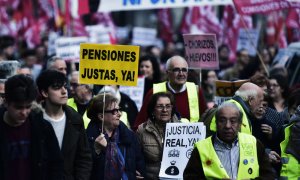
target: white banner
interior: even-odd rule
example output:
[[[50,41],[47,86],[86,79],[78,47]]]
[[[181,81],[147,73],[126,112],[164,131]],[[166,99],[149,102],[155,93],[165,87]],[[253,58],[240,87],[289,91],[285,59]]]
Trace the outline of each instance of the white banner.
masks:
[[[206,133],[206,129],[202,121],[197,123],[167,123],[166,127],[164,145],[163,153],[162,162],[159,175],[160,178],[181,179],[183,178],[183,172],[194,148],[194,144],[200,140],[205,139]]]
[[[101,0],[100,7],[97,11],[104,12],[117,11],[134,10],[153,9],[164,8],[168,8],[189,7],[196,6],[217,5],[229,5],[233,4],[232,0]]]

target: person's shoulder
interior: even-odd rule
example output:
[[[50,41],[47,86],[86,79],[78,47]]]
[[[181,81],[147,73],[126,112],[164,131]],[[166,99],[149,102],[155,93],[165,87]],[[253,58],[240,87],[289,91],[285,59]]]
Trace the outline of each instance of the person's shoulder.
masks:
[[[81,115],[71,107],[69,105],[65,105],[63,109],[64,109],[66,116],[66,118],[69,118],[66,120],[70,120],[72,123],[73,124],[83,124],[83,120]]]

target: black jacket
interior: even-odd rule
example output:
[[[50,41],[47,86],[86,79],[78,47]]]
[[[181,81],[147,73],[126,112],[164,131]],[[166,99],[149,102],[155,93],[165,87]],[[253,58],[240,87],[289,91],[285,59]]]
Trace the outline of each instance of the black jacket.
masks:
[[[64,110],[66,115],[66,124],[63,138],[62,147],[61,151],[63,156],[64,162],[64,180],[87,180],[89,179],[92,167],[92,158],[87,138],[84,127],[83,122],[82,116],[79,114],[72,108],[68,106],[64,106]],[[40,115],[42,116],[42,112]]]
[[[119,129],[119,137],[120,137],[118,145],[122,153],[126,152],[125,159],[125,170],[129,180],[133,180],[136,179],[136,170],[140,172],[144,177],[144,171],[145,167],[144,160],[141,149],[136,136],[132,131],[128,129],[124,123],[120,122]],[[93,160],[93,168],[91,176],[91,180],[96,180],[103,179],[104,177],[105,156],[105,152],[102,152],[98,155],[95,153],[94,146],[95,139],[100,135],[100,124],[93,121],[91,121],[87,129],[87,133],[90,144],[92,150]]]
[[[63,180],[63,160],[59,148],[58,142],[51,124],[38,117],[33,111],[27,120],[30,121],[31,143],[30,147],[31,151],[31,180]],[[8,142],[3,131],[3,127],[1,122],[0,124],[0,179],[4,179],[6,175],[7,161],[8,148],[4,148],[8,146]],[[2,107],[0,110],[0,121],[3,121],[3,115],[6,110]]]

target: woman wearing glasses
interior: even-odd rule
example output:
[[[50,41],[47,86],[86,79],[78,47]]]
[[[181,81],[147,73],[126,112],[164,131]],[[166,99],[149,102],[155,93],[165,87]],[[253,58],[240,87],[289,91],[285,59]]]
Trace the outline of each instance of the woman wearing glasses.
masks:
[[[120,121],[121,113],[118,100],[114,95],[105,93],[107,94],[99,94],[93,98],[87,111],[87,115],[91,120],[91,121],[87,129],[87,134],[92,151],[93,159],[93,167],[91,175],[91,180],[108,179],[121,179],[125,180],[130,179],[139,179],[143,178],[144,168],[144,161],[139,143],[134,133],[127,128],[125,124]]]
[[[161,92],[153,95],[149,102],[147,111],[149,116],[147,121],[140,125],[139,126],[137,132],[138,138],[142,147],[145,160],[146,169],[145,178],[153,180],[158,178],[160,168],[162,159],[163,147],[165,132],[166,123],[175,122],[180,122],[175,112],[174,105],[174,99],[172,94],[168,92]]]

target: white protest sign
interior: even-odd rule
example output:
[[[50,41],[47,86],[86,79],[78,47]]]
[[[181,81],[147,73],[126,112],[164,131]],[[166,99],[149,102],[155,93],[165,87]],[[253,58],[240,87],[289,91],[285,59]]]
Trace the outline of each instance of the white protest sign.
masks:
[[[116,27],[116,36],[118,40],[119,41],[125,39],[127,39],[129,36],[129,27]]]
[[[167,123],[166,127],[164,145],[162,162],[160,170],[159,177],[163,178],[182,179],[183,177],[183,172],[194,148],[194,144],[200,140],[205,139],[206,133],[206,129],[202,121],[197,123]]]
[[[56,54],[57,56],[62,58],[67,61],[73,61],[78,62],[80,57],[80,44],[88,42],[88,37],[61,37],[57,39],[56,38],[55,44]]]
[[[120,86],[119,90],[129,96],[135,103],[137,105],[138,111],[140,111],[143,101],[144,92],[145,78],[143,77],[139,77],[137,82],[137,86]]]
[[[200,6],[213,5],[211,6],[218,5],[228,5],[233,4],[232,0],[101,0],[101,2],[99,6],[98,11],[103,12],[131,10],[153,9],[164,8],[170,8],[187,7]]]
[[[49,33],[48,38],[48,44],[47,55],[50,56],[54,54],[56,54],[55,42],[56,40],[59,36],[58,34],[52,31],[52,32]]]
[[[102,25],[94,25],[92,26],[86,26],[85,28],[89,35],[89,41],[90,43],[107,44],[111,44],[111,37],[110,39],[111,34],[110,33],[114,31],[110,28]]]
[[[138,45],[145,46],[154,45],[156,40],[157,32],[157,30],[153,28],[135,27],[134,26],[133,31],[132,44],[134,45]]]
[[[242,49],[246,49],[248,51],[249,55],[254,56],[256,55],[256,50],[258,42],[259,36],[259,30],[257,29],[249,29],[247,32],[246,29],[243,28],[239,30],[239,35],[238,40],[237,51],[241,50]],[[254,46],[252,44],[253,42]]]

